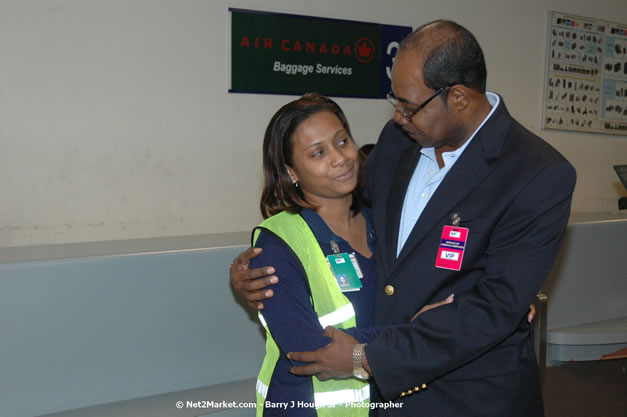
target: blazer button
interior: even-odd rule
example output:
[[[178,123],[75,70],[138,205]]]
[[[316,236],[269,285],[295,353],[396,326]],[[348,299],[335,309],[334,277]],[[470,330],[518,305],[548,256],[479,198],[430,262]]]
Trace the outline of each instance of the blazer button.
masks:
[[[393,295],[395,290],[393,286],[391,285],[386,285],[384,289],[385,294],[389,296]]]

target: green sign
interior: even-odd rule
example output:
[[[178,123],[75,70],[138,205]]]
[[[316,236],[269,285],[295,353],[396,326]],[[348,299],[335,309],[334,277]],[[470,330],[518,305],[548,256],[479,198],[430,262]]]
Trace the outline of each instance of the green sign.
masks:
[[[308,92],[317,92],[330,96],[383,98],[390,89],[389,71],[400,41],[411,32],[411,27],[385,25],[342,20],[235,9],[231,9],[231,92],[299,95]]]

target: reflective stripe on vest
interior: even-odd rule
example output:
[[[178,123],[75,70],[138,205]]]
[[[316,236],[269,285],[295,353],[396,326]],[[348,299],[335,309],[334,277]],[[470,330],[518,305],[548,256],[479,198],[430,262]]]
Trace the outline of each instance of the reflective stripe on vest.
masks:
[[[369,384],[360,389],[346,389],[335,391],[318,393],[314,393],[314,397],[316,408],[338,406],[336,405],[351,403],[360,403],[370,398]]]
[[[268,390],[268,386],[265,385],[262,381],[258,379],[256,385],[256,391],[265,399],[267,395]]]
[[[319,317],[319,321],[323,329],[329,326],[334,326],[343,322],[355,316],[354,308],[353,308],[352,304],[347,304],[335,311],[327,314],[321,317]],[[264,328],[267,328],[267,324],[262,314],[257,314],[259,319]]]
[[[346,304],[337,310],[333,312],[327,314],[321,317],[319,317],[319,321],[323,329],[329,326],[333,326],[343,322],[355,316],[355,313],[352,304]]]
[[[266,328],[268,327],[266,322],[262,314],[260,313],[259,312],[258,317],[263,327]]]

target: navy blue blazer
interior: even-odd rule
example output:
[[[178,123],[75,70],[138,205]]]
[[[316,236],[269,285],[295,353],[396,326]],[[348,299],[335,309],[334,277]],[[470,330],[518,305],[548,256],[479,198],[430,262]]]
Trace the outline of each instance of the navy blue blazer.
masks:
[[[396,254],[401,211],[408,183],[420,157],[420,145],[408,138],[392,120],[384,128],[375,149],[368,158],[367,185],[372,205],[372,217],[377,237],[377,296],[375,306],[375,321],[377,325],[393,324],[365,348],[380,401],[402,401],[402,407],[380,411],[380,415],[435,417],[487,417],[544,416],[536,360],[526,317],[529,307],[548,274],[557,253],[567,223],[575,180],[575,170],[554,148],[522,126],[510,116],[502,99],[499,106],[473,139],[435,192],[416,224],[398,258]],[[450,224],[453,212],[461,217],[460,227],[469,228],[469,235],[460,272],[436,268],[435,263],[443,228]],[[424,305],[445,299],[451,292],[456,295],[453,303],[428,311],[410,324],[409,319]],[[426,383],[427,389],[414,390]]]

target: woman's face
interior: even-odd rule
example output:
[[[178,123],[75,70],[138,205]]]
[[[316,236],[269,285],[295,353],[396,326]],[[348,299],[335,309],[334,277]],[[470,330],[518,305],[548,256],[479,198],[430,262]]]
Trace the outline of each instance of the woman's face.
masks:
[[[333,113],[323,111],[313,115],[299,125],[292,136],[293,146],[292,167],[287,167],[292,181],[297,181],[308,202],[317,206],[327,203],[332,199],[352,198],[351,194],[357,185],[359,166],[359,159],[357,147],[340,121]]]

